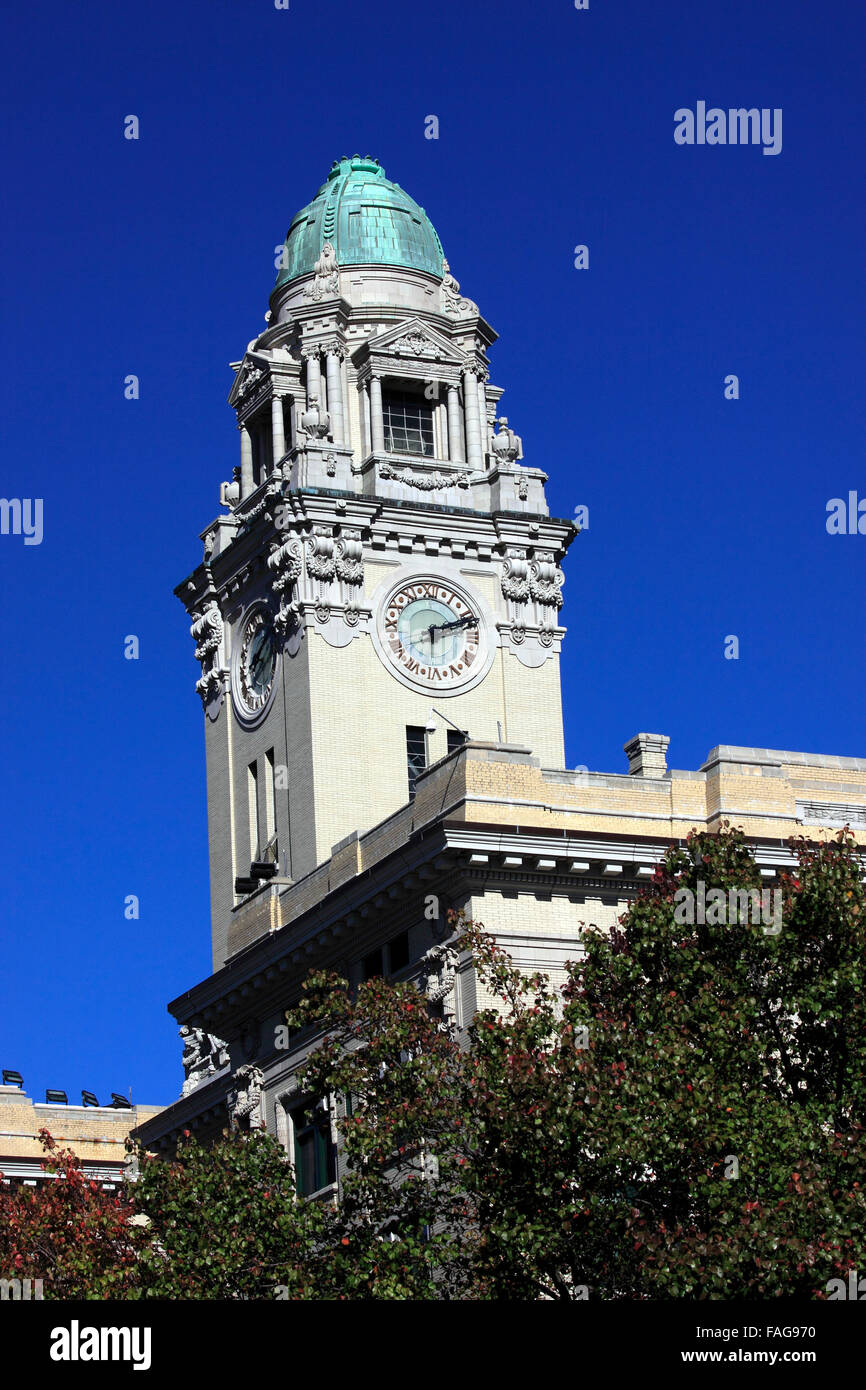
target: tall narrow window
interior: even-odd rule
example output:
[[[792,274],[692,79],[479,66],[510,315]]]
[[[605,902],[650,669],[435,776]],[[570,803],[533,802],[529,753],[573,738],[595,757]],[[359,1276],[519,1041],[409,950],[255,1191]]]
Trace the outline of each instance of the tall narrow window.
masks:
[[[364,982],[373,978],[382,976],[384,972],[383,952],[381,948],[376,948],[365,956],[362,961],[362,971]]]
[[[425,729],[420,726],[407,726],[406,732],[407,765],[409,796],[409,801],[414,800],[417,779],[427,766],[426,749],[426,736]]]
[[[259,842],[258,782],[258,775],[257,762],[253,761],[248,768],[248,802],[250,849],[250,861],[258,858]]]
[[[308,1196],[335,1182],[336,1178],[336,1153],[331,1139],[330,1118],[325,1102],[311,1102],[292,1111],[294,1162],[297,1190],[300,1196]]]
[[[251,432],[254,466],[254,477],[257,486],[262,484],[271,472],[273,465],[273,441],[270,420],[265,421],[260,418],[251,423]]]
[[[270,748],[266,753],[265,758],[265,832],[268,843],[272,841],[276,831],[275,816],[275,766],[274,749]]]
[[[409,943],[408,932],[404,931],[389,941],[388,946],[388,974],[394,974],[405,968],[409,963]]]

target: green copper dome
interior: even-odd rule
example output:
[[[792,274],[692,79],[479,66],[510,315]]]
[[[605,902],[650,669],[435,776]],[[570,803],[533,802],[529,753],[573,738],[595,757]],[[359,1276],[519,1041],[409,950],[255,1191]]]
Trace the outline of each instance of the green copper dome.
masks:
[[[276,288],[312,271],[326,241],[334,247],[338,266],[367,265],[401,266],[427,272],[441,279],[443,272],[443,250],[437,234],[423,209],[397,184],[387,178],[377,160],[356,156],[335,162],[326,180],[311,203],[295,215],[286,237],[283,266],[277,278]]]

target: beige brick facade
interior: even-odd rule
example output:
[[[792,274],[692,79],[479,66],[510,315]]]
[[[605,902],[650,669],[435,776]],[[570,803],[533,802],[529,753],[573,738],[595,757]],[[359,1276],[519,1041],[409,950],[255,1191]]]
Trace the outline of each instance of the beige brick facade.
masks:
[[[155,1120],[162,1107],[138,1105],[131,1109],[38,1103],[16,1086],[0,1086],[0,1172],[9,1181],[35,1182],[46,1178],[41,1164],[46,1155],[39,1138],[40,1128],[48,1129],[58,1148],[71,1149],[81,1161],[87,1175],[107,1183],[116,1183],[121,1180],[128,1157],[125,1142],[136,1125]]]

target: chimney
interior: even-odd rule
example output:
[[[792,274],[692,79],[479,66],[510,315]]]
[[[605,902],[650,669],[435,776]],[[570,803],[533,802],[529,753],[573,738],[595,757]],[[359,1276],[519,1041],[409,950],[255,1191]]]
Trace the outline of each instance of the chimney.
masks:
[[[666,753],[670,740],[668,736],[643,732],[637,734],[624,745],[624,750],[629,760],[629,775],[641,776],[653,778],[664,778],[667,773]]]

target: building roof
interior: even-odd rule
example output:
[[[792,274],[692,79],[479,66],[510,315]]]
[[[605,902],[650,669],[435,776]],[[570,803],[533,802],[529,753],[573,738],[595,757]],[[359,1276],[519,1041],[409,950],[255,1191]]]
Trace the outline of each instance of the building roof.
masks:
[[[50,1177],[41,1167],[46,1155],[39,1138],[42,1128],[49,1131],[59,1149],[70,1149],[78,1156],[86,1176],[102,1180],[121,1181],[129,1159],[125,1144],[128,1135],[138,1125],[155,1120],[163,1107],[139,1104],[126,1109],[109,1106],[86,1107],[73,1104],[42,1103],[31,1098],[20,1086],[0,1084],[0,1172],[5,1180],[32,1182]]]
[[[441,279],[443,272],[443,250],[438,236],[424,210],[396,183],[388,179],[378,160],[357,156],[337,160],[312,202],[296,214],[286,235],[284,262],[276,281],[278,287],[313,271],[326,241],[333,245],[338,265],[390,265],[424,271]]]

